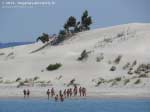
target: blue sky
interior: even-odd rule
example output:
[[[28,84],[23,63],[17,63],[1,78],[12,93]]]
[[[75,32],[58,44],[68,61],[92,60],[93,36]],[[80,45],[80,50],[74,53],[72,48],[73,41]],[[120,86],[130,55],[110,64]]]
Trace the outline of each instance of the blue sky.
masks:
[[[25,9],[19,8],[13,8],[9,9],[5,8],[0,8],[0,42],[4,42],[23,41],[33,41],[44,32],[50,34],[58,33],[60,29],[62,29],[64,23],[69,16],[75,16],[79,21],[83,11],[87,9],[89,11],[89,15],[91,15],[93,19],[93,22],[92,29],[110,26],[135,22],[139,22],[150,23],[150,0],[53,0],[57,3],[56,4],[46,8],[23,8]]]

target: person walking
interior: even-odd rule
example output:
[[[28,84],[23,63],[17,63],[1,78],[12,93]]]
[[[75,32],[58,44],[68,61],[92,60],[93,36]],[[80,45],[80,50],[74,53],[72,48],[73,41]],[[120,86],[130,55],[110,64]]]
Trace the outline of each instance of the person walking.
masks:
[[[82,95],[82,87],[79,87],[79,93],[81,97]]]
[[[49,88],[47,91],[48,100],[49,100],[50,92]]]
[[[25,89],[23,90],[24,98],[26,98],[27,92]]]
[[[55,97],[55,101],[58,101],[58,93]]]
[[[66,88],[63,93],[64,97],[65,98],[66,98],[67,90],[66,92]]]
[[[29,99],[30,94],[30,90],[28,88],[27,92],[27,96]]]
[[[55,94],[55,91],[53,87],[51,90],[51,96],[52,98]]]

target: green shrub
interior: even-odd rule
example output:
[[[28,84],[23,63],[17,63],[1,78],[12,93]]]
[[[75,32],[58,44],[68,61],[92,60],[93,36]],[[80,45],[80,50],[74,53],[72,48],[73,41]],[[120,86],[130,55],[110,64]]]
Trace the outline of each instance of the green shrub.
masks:
[[[113,65],[110,69],[110,71],[115,71],[116,69],[115,65],[114,67]]]
[[[114,61],[114,63],[119,64],[119,63],[121,60],[122,56],[120,54]]]
[[[114,79],[117,81],[121,81],[121,77],[118,77]]]
[[[83,51],[78,59],[79,61],[83,61],[82,60],[87,58],[88,56],[88,52],[85,50],[83,50]]]
[[[134,82],[134,84],[138,84],[142,81],[139,79],[138,79]]]
[[[61,63],[57,63],[55,64],[51,64],[46,68],[49,72],[50,71],[56,70],[62,66],[62,64]]]
[[[24,82],[19,82],[19,84],[17,85],[17,89],[18,88],[25,85]]]
[[[112,86],[117,85],[117,81],[115,80],[114,80],[111,85]]]
[[[16,82],[20,81],[21,79],[19,76],[16,80]]]
[[[75,85],[75,81],[77,80],[73,79],[67,84],[67,86],[74,85]]]
[[[131,81],[129,79],[125,79],[124,81],[124,85],[125,85]]]
[[[39,79],[41,79],[37,76],[36,76],[32,79],[35,81]]]

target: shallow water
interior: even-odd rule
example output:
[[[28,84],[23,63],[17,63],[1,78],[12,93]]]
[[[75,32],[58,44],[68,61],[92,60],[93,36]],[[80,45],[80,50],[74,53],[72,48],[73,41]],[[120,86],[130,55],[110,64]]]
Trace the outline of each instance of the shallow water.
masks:
[[[6,100],[0,100],[0,112],[150,112],[150,99],[139,99],[141,100],[129,99],[124,100],[122,99],[91,99],[73,100],[66,100],[63,102],[56,102],[53,100],[49,100],[49,101],[45,99],[32,100],[26,99],[27,100],[19,99],[15,100],[11,99],[12,100],[8,100],[4,99]]]

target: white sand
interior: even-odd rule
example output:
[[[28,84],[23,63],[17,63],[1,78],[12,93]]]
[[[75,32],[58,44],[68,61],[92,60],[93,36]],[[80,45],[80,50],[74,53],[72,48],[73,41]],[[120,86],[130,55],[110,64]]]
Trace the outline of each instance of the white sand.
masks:
[[[42,87],[38,86],[16,88],[19,82],[11,82],[16,80],[18,76],[21,77],[23,82],[27,78],[32,78],[36,76],[40,77],[39,81],[51,81],[51,83],[57,90],[67,88],[64,84],[68,84],[70,80],[74,78],[76,79],[75,83],[79,84],[87,88],[89,98],[90,97],[99,97],[106,96],[114,97],[121,96],[150,97],[150,78],[140,78],[141,81],[138,85],[133,83],[139,78],[131,79],[135,75],[136,74],[130,75],[127,74],[128,70],[123,70],[122,67],[128,62],[132,63],[135,59],[138,62],[134,69],[139,65],[143,63],[150,63],[150,24],[132,23],[134,24],[128,24],[110,27],[109,28],[97,29],[80,33],[68,40],[57,46],[50,46],[50,45],[36,53],[29,53],[44,45],[40,42],[28,45],[24,45],[16,47],[10,48],[0,49],[0,53],[5,53],[5,55],[0,55],[0,77],[2,77],[3,83],[0,83],[0,98],[5,97],[22,97],[22,90],[29,87],[32,93],[32,97],[45,97],[45,91],[53,86]],[[104,83],[95,88],[96,82],[100,77],[106,80],[113,79],[117,77],[121,77],[123,79],[121,81],[117,82],[117,84],[111,87],[111,83]],[[53,71],[47,71],[46,68],[49,64],[53,64],[57,62],[61,63],[62,67],[57,70]],[[82,62],[77,60],[81,53],[85,49],[91,52],[86,60]],[[118,65],[112,64],[114,63],[109,64],[108,62],[112,62],[118,55],[122,55],[122,59]],[[100,62],[96,62],[96,57],[100,56],[102,52],[105,58]],[[113,72],[109,70],[114,65],[118,68]],[[130,79],[130,82],[126,85],[124,85],[124,79]],[[59,81],[58,79],[59,75],[63,77]],[[11,53],[10,57],[8,55]],[[96,81],[91,81],[94,79]],[[120,37],[117,35],[121,35]],[[44,70],[44,72],[41,71]]]

